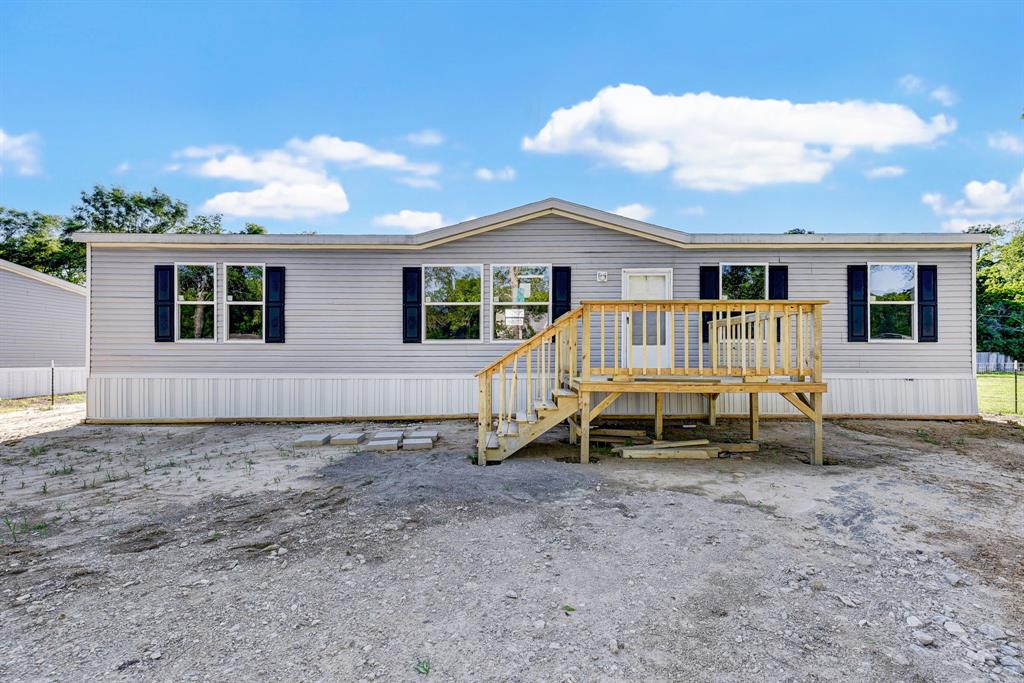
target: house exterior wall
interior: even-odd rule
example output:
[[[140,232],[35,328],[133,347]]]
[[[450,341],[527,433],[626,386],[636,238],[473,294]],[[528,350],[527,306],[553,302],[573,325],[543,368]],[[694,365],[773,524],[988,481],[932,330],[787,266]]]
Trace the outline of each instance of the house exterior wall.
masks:
[[[673,268],[673,298],[699,299],[699,266],[726,262],[784,264],[788,266],[790,299],[826,299],[823,335],[824,372],[837,401],[827,412],[886,414],[892,406],[871,393],[887,382],[916,382],[915,399],[902,406],[905,414],[976,414],[972,368],[972,253],[970,247],[925,249],[797,248],[761,249],[676,247],[557,216],[548,216],[421,250],[376,250],[208,247],[92,246],[90,417],[101,418],[445,415],[475,413],[474,373],[513,346],[490,340],[490,264],[547,263],[572,267],[572,300],[621,298],[622,268]],[[223,304],[217,308],[218,343],[157,343],[153,341],[153,265],[176,262],[217,263],[218,296],[223,298],[223,263],[263,263],[287,267],[286,344],[223,342]],[[847,343],[846,265],[870,262],[905,261],[938,265],[939,339],[937,343]],[[426,264],[484,264],[483,342],[402,343],[402,267]],[[928,383],[959,380],[951,400],[928,395],[940,388]],[[607,272],[607,281],[598,282],[598,272]],[[696,406],[676,406],[682,414]]]
[[[55,381],[58,394],[85,390],[86,335],[85,324],[87,303],[85,295],[0,268],[0,398],[17,398],[50,393],[50,361],[57,366]]]

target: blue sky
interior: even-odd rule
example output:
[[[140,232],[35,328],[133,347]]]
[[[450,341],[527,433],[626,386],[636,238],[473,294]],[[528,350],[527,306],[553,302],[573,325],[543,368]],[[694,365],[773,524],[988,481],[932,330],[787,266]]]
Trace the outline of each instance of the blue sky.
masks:
[[[83,189],[99,183],[147,191],[154,186],[188,202],[194,212],[223,212],[228,227],[256,221],[276,232],[408,233],[554,196],[693,232],[778,232],[798,226],[822,232],[957,230],[969,224],[1024,216],[1024,2],[797,4],[487,3],[346,4],[330,3],[5,3],[0,7],[0,206],[65,214]]]

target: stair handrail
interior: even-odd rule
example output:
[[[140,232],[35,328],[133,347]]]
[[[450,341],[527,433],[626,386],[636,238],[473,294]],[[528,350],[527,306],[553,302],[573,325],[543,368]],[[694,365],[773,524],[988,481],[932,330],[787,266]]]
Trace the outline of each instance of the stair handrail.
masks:
[[[484,368],[474,374],[475,378],[491,373],[515,357],[536,346],[560,328],[581,317],[584,309],[582,305],[565,313],[532,337],[506,353]]]

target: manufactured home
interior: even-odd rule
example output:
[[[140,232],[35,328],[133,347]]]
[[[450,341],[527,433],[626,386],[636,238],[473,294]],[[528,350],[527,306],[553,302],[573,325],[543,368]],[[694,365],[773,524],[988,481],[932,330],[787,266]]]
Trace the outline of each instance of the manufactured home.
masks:
[[[673,230],[557,199],[550,199],[416,235],[210,235],[77,233],[88,246],[88,419],[95,421],[146,421],[244,419],[479,417],[481,461],[503,458],[553,425],[569,421],[573,438],[588,435],[590,420],[601,415],[696,416],[741,415],[753,418],[785,414],[812,420],[819,458],[822,416],[975,417],[974,250],[986,237],[966,234],[698,234]]]
[[[81,392],[86,389],[86,323],[87,297],[85,287],[0,259],[0,399],[49,395],[52,390],[59,394]]]

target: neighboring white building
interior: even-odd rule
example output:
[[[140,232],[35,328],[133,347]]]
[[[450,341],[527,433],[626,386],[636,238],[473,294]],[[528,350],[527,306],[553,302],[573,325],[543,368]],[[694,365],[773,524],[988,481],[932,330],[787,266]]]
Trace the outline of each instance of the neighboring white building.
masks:
[[[0,259],[0,398],[17,398],[49,394],[51,390],[51,363],[55,368],[53,374],[55,392],[59,394],[86,391],[86,342],[87,290],[83,287]]]

